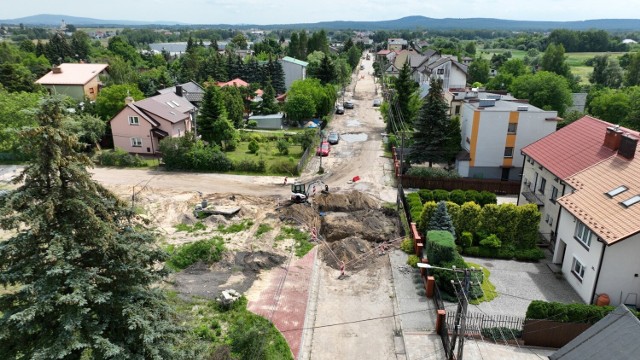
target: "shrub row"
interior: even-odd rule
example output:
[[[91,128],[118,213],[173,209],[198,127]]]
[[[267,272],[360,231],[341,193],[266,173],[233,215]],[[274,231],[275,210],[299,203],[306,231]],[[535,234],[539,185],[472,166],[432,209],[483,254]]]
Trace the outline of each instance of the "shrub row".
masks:
[[[537,248],[516,250],[509,247],[497,248],[493,248],[481,246],[471,246],[463,249],[464,255],[474,257],[504,259],[515,259],[519,261],[536,262],[545,257],[543,250]]]
[[[466,190],[454,190],[450,192],[445,190],[438,189],[434,190],[422,189],[417,192],[423,204],[424,203],[430,201],[440,202],[441,201],[450,201],[460,205],[464,204],[466,202],[474,202],[482,206],[489,204],[497,204],[497,198],[495,194],[487,191]]]
[[[232,162],[219,148],[206,145],[201,141],[195,139],[191,136],[187,135],[179,138],[166,138],[160,142],[160,149],[163,155],[163,159],[166,169],[171,170],[213,171],[223,172],[231,170],[233,166]]]
[[[597,322],[616,308],[613,306],[601,306],[575,303],[571,304],[567,304],[555,302],[549,302],[538,300],[533,300],[527,308],[526,319],[542,319],[565,323],[588,323],[592,324]],[[637,311],[634,315],[638,316]]]
[[[436,179],[456,179],[461,177],[457,172],[453,171],[448,171],[444,169],[440,168],[418,167],[412,167],[407,171],[407,175],[425,178]]]
[[[233,162],[233,169],[237,171],[246,172],[262,173],[266,171],[266,162],[262,159],[256,160],[244,159],[244,160]]]
[[[139,156],[130,154],[124,150],[117,147],[114,151],[103,151],[99,153],[97,159],[99,164],[103,166],[131,167],[140,167],[145,166],[144,160]]]
[[[220,260],[222,254],[225,249],[224,242],[221,237],[214,237],[207,240],[201,240],[178,246],[169,246],[167,250],[170,256],[169,260],[167,260],[168,267],[175,270],[182,270],[199,261],[205,262],[209,264]]]
[[[491,328],[482,328],[481,331],[482,337],[490,339],[496,342],[501,342],[511,340],[516,340],[522,337],[522,330],[513,329],[505,327],[493,327]]]

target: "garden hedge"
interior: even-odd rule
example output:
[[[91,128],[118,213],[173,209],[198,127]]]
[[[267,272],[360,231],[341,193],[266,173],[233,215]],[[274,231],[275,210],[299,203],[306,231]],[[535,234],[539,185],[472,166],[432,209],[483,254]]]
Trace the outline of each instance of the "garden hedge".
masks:
[[[615,309],[615,306],[601,306],[575,303],[571,304],[567,304],[556,302],[549,302],[538,300],[534,300],[529,304],[526,314],[526,319],[542,319],[565,323],[588,323],[593,324],[597,322]],[[637,318],[639,313],[634,311]]]

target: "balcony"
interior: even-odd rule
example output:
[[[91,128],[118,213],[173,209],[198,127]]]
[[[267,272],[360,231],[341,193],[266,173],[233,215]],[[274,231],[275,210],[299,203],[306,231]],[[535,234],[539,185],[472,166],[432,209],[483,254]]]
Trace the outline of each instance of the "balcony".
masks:
[[[544,206],[544,201],[532,190],[528,188],[527,188],[522,191],[522,193],[523,197],[530,203],[531,203],[535,204],[539,206]]]

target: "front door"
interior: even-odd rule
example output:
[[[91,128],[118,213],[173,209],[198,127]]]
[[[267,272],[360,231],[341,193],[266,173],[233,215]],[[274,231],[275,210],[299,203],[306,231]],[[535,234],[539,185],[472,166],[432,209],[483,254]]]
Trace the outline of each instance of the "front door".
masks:
[[[511,168],[502,168],[502,172],[501,179],[503,181],[508,181],[509,179],[509,175]]]

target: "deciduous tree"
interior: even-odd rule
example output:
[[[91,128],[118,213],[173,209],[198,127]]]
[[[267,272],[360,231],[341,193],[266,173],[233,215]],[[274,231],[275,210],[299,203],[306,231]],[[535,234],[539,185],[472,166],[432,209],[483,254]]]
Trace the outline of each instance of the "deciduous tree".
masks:
[[[521,99],[528,99],[531,104],[540,108],[548,110],[556,110],[561,117],[572,103],[571,92],[566,79],[560,75],[555,74],[547,71],[540,71],[535,74],[530,74],[518,77],[513,82],[510,89],[515,97]]]

